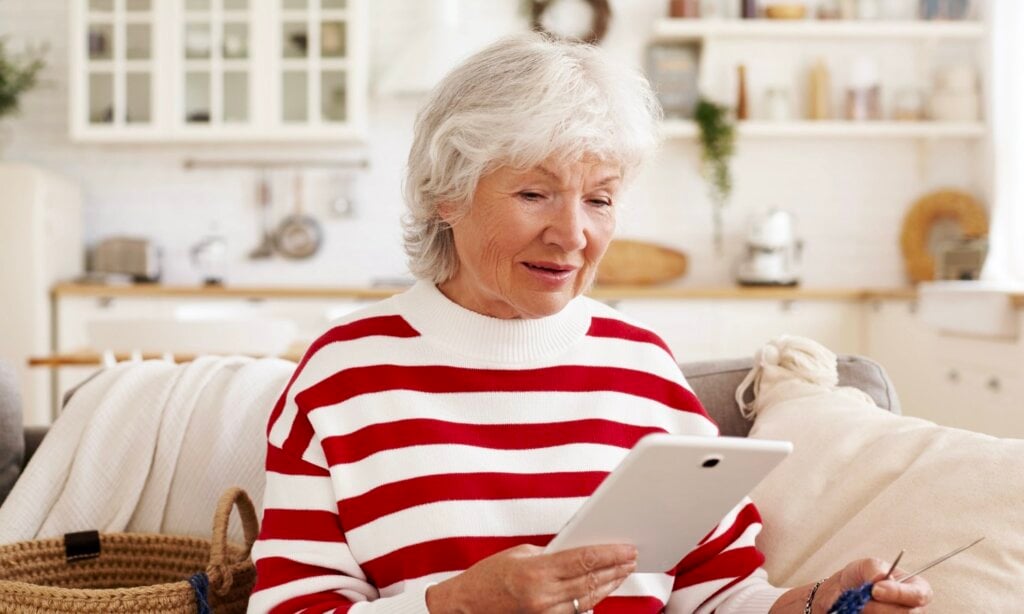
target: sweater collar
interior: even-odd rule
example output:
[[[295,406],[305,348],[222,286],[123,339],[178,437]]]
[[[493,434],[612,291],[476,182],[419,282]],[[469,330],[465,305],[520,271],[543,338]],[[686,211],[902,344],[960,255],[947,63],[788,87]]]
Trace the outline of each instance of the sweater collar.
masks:
[[[400,312],[410,325],[435,344],[461,355],[480,360],[507,363],[519,363],[541,360],[557,356],[584,336],[590,325],[589,312],[582,297],[576,297],[558,313],[546,317],[533,319],[500,319],[476,313],[450,300],[431,281],[419,280],[414,286],[400,296]]]

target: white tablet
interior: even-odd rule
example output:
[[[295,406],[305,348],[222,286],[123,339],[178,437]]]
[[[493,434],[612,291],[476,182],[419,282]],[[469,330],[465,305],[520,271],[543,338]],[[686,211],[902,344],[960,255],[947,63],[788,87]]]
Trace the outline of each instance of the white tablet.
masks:
[[[602,483],[547,546],[545,552],[554,552],[587,545],[630,543],[638,547],[637,573],[667,572],[674,567],[778,464],[793,450],[791,442],[724,437],[707,437],[654,434],[644,437]]]

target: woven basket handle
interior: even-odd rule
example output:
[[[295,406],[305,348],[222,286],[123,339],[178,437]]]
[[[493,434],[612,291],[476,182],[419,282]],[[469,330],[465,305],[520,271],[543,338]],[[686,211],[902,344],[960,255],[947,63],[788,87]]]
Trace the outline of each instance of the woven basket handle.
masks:
[[[231,564],[236,561],[229,560],[227,534],[229,526],[230,515],[233,509],[237,506],[244,531],[245,545],[244,558],[249,556],[252,547],[258,535],[259,525],[254,506],[250,498],[243,489],[236,487],[231,487],[221,495],[214,517],[211,550],[210,567],[219,567]]]

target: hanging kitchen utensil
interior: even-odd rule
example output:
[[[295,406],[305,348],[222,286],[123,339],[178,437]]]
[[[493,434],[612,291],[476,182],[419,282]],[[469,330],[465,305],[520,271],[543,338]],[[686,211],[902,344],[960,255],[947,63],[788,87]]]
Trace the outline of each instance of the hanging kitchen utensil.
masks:
[[[275,237],[275,245],[278,252],[287,257],[294,259],[302,259],[311,257],[318,251],[322,243],[322,230],[320,224],[314,218],[303,213],[303,178],[301,172],[297,172],[295,177],[293,199],[294,213],[283,219],[279,225]]]
[[[260,224],[262,235],[260,244],[247,255],[251,259],[263,259],[272,257],[274,248],[274,233],[272,228],[270,218],[271,210],[271,191],[268,174],[265,171],[261,174],[257,189],[260,213]]]

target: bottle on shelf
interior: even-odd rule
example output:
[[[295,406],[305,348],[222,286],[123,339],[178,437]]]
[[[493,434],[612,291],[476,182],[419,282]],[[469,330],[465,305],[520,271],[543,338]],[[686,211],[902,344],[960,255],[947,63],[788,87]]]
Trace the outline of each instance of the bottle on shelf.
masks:
[[[856,60],[852,66],[849,83],[846,93],[846,119],[854,121],[877,120],[882,119],[881,102],[881,88],[878,67],[874,61],[868,58],[862,57]]]
[[[737,94],[736,115],[736,120],[745,120],[749,119],[749,112],[746,79],[746,68],[744,64],[737,65],[737,82],[738,90]]]
[[[823,59],[819,58],[811,69],[809,79],[808,118],[812,120],[826,120],[831,118],[831,95],[829,71]]]
[[[669,16],[672,18],[697,18],[701,17],[700,6],[699,0],[669,0]]]
[[[745,19],[753,19],[758,17],[757,10],[757,0],[741,0],[741,16]]]

